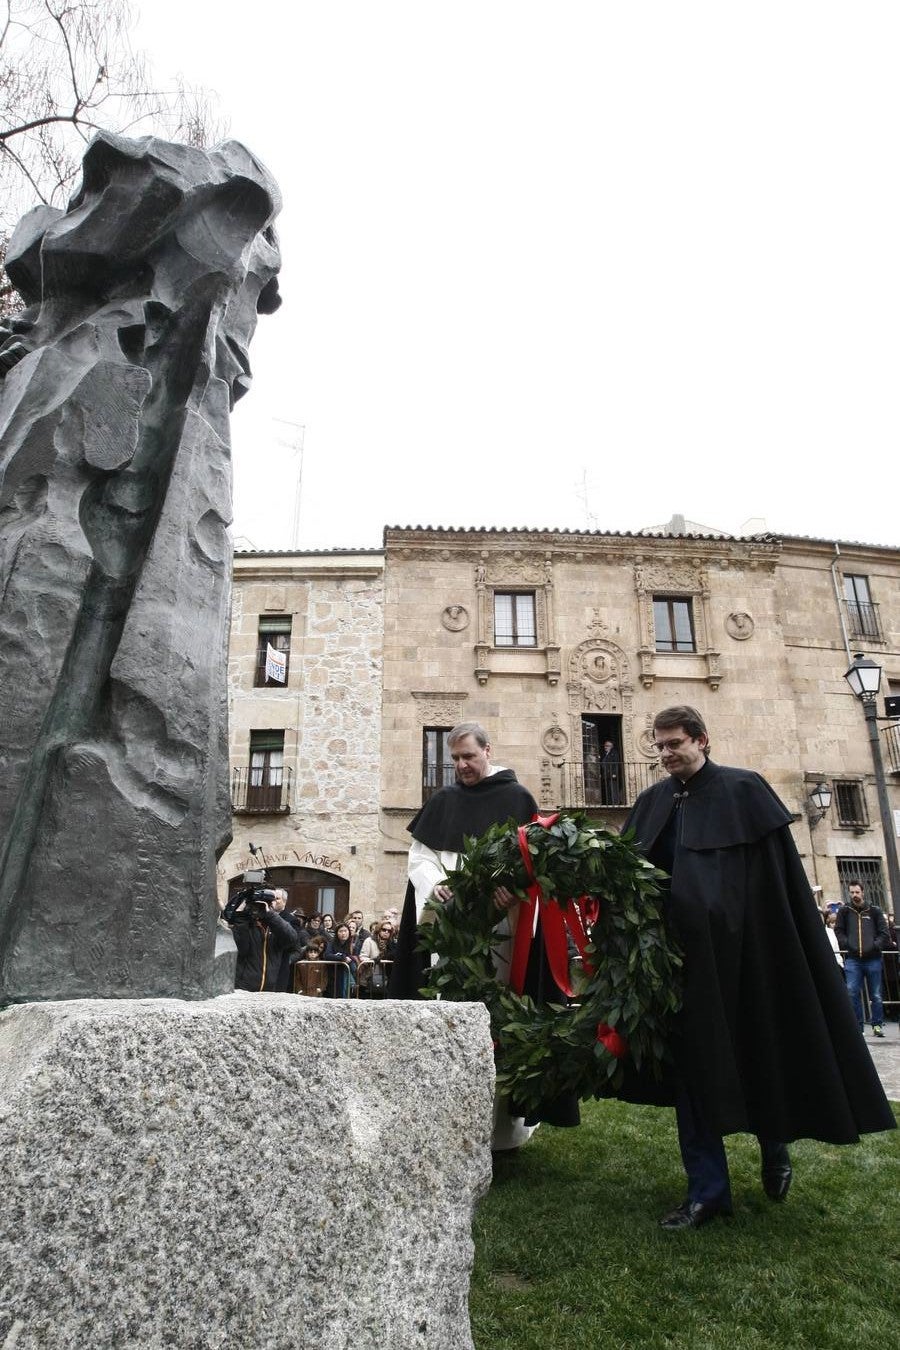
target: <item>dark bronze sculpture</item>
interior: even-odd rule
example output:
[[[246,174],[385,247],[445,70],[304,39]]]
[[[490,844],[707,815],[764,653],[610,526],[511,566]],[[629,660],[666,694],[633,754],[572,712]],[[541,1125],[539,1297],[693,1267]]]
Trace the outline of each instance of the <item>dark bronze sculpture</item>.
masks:
[[[11,241],[6,268],[28,306],[0,336],[0,1001],[82,997],[167,996],[197,998],[231,987],[228,972],[215,972],[215,861],[228,841],[226,654],[231,571],[229,411],[249,382],[248,346],[259,315],[277,308],[279,254],[272,226],[280,200],[267,169],[237,142],[210,150],[102,134],[85,153],[82,187],[65,212],[40,206],[22,220]]]

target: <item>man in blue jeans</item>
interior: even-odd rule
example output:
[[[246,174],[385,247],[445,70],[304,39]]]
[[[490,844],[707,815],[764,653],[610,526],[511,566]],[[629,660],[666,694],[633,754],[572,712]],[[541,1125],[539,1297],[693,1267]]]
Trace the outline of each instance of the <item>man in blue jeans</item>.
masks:
[[[840,949],[845,953],[845,973],[846,983],[860,1032],[864,1030],[864,1016],[861,996],[863,983],[867,986],[873,1035],[883,1037],[883,1007],[881,994],[882,976],[882,954],[890,945],[890,938],[884,913],[877,907],[866,902],[862,883],[851,882],[848,889],[850,903],[842,906],[835,923],[835,931]]]

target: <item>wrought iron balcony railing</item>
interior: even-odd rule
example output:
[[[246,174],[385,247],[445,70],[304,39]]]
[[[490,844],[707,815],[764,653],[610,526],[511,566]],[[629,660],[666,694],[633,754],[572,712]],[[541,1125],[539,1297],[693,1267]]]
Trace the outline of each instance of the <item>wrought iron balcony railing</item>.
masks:
[[[892,723],[881,731],[883,753],[891,773],[900,773],[900,723]]]
[[[270,768],[263,770],[236,767],[232,771],[231,788],[232,812],[244,814],[285,814],[290,810],[291,783],[292,773],[290,768]]]
[[[450,786],[456,781],[455,766],[452,762],[445,764],[429,764],[423,767],[422,799],[423,803],[443,787]]]
[[[849,633],[853,637],[863,637],[879,641],[884,641],[878,611],[878,605],[871,602],[844,600]]]
[[[564,809],[594,807],[630,807],[641,791],[659,780],[664,773],[657,762],[628,761],[613,765],[589,758],[584,760],[566,761],[561,765],[560,806]]]

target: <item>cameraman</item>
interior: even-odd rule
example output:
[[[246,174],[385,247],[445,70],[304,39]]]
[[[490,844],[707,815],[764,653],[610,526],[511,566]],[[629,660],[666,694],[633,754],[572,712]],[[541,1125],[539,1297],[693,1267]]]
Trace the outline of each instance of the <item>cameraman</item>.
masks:
[[[286,900],[286,892],[253,886],[238,892],[227,905],[223,916],[231,927],[237,951],[235,988],[252,992],[286,992],[289,988],[290,956],[297,946],[297,935],[292,925],[280,915]]]

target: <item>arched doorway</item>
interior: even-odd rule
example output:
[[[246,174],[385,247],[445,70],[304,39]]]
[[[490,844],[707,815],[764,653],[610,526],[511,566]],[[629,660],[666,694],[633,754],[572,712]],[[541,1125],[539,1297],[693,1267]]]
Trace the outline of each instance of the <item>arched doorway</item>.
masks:
[[[347,915],[349,908],[350,884],[345,877],[324,870],[294,866],[276,866],[268,869],[269,886],[283,888],[288,892],[287,911],[298,910],[305,914],[316,912],[333,914],[336,919]],[[229,879],[229,896],[243,885],[242,875]]]

